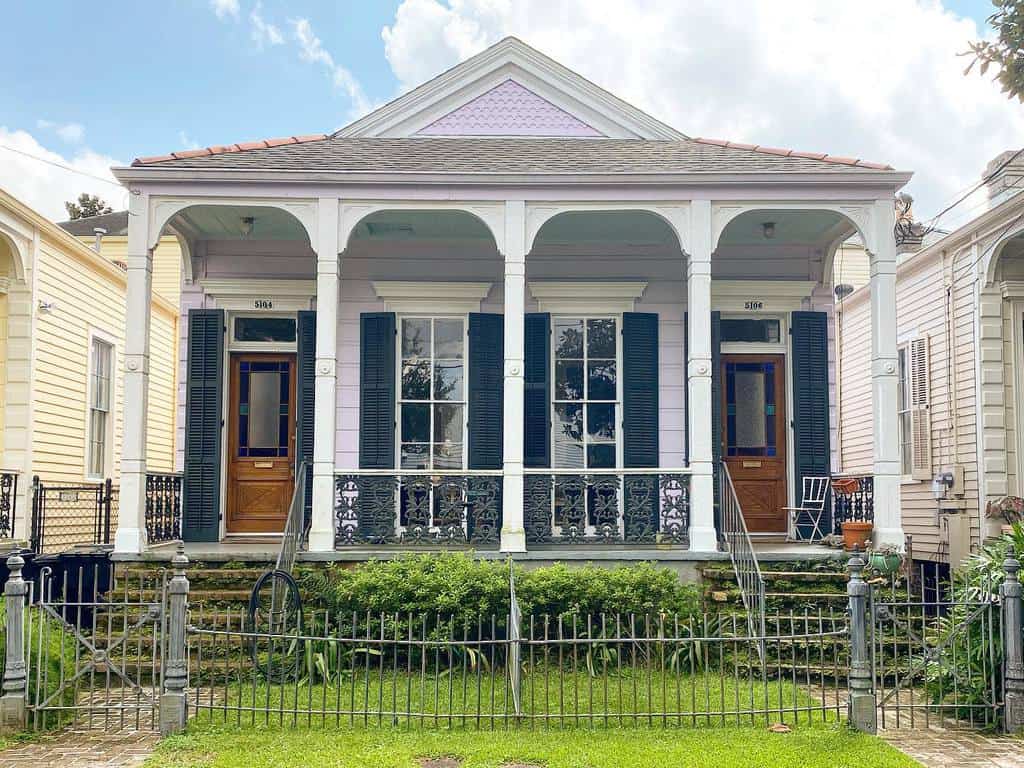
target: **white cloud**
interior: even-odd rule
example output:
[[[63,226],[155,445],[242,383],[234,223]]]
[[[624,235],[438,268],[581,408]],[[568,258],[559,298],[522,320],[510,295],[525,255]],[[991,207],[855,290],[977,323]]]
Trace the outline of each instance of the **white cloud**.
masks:
[[[275,25],[266,21],[263,17],[262,12],[262,4],[258,2],[250,13],[251,33],[252,38],[258,49],[262,49],[266,45],[280,45],[284,43],[284,38],[279,28]]]
[[[63,202],[76,199],[82,191],[98,195],[116,209],[127,206],[127,191],[117,186],[109,169],[113,166],[123,164],[113,158],[82,148],[72,157],[66,157],[46,149],[34,136],[23,130],[14,130],[0,125],[0,187],[50,219],[57,221],[67,219]],[[77,173],[58,166],[54,163],[74,169]],[[109,179],[111,183],[104,183],[100,178]]]
[[[184,130],[178,132],[178,139],[181,148],[187,150],[199,149],[202,145],[188,136]]]
[[[975,23],[946,11],[938,0],[822,0],[812,5],[800,0],[666,3],[654,0],[624,3],[619,0],[403,0],[392,24],[382,30],[386,56],[403,90],[416,85],[511,33],[628,101],[692,136],[707,136],[884,161],[916,173],[910,188],[918,215],[932,215],[960,190],[977,180],[986,163],[1000,151],[1024,144],[1024,108],[1000,95],[996,86],[975,75],[964,77],[965,58],[958,56],[979,33]]]
[[[300,48],[300,57],[305,61],[323,66],[330,76],[334,86],[346,94],[351,104],[350,117],[354,118],[363,115],[371,109],[371,104],[359,82],[348,69],[337,63],[333,57],[323,46],[320,39],[316,36],[308,19],[299,18],[290,20],[295,38]]]
[[[85,130],[83,125],[74,122],[62,124],[47,120],[41,119],[37,121],[37,126],[41,129],[53,132],[66,143],[75,144],[80,143],[84,140]]]
[[[220,19],[224,19],[230,17],[237,19],[240,12],[239,0],[210,0],[210,5],[216,15]]]

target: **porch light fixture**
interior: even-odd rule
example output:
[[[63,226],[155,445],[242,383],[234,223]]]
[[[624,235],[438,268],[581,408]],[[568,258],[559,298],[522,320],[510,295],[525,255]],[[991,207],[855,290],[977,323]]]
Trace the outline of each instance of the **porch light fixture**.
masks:
[[[774,238],[775,232],[775,222],[765,222],[761,224],[762,228],[763,235],[765,239],[770,239]]]
[[[254,223],[254,217],[250,216],[241,217],[241,232],[242,236],[247,238],[251,235]]]

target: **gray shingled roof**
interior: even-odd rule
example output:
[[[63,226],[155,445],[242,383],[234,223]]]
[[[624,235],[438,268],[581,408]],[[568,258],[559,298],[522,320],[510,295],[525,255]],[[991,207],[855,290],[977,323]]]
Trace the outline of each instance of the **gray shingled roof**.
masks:
[[[78,237],[94,235],[94,228],[103,228],[108,235],[126,235],[128,226],[128,212],[126,210],[66,221],[57,223],[57,225],[72,235]]]
[[[673,174],[704,173],[823,172],[849,173],[861,170],[892,170],[886,166],[847,158],[699,139],[667,140],[443,137],[389,138],[306,137],[272,146],[231,145],[137,160],[133,165],[156,168],[221,169],[237,171],[323,171],[364,173],[555,174]]]

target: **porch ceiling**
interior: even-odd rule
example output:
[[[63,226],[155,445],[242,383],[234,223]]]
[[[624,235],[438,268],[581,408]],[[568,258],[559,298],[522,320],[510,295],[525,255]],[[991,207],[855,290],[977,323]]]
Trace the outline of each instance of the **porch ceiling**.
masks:
[[[410,240],[414,239],[467,240],[492,243],[493,239],[489,229],[481,220],[470,214],[462,211],[412,210],[385,210],[373,214],[360,221],[353,231],[351,240]]]
[[[843,216],[830,211],[810,210],[804,211],[782,210],[762,210],[745,213],[728,224],[718,242],[718,247],[739,246],[755,246],[796,244],[824,248],[839,238],[844,238],[854,232],[854,228]],[[774,223],[774,236],[766,239],[763,225],[768,222]]]
[[[240,239],[253,240],[308,241],[306,231],[297,219],[289,213],[278,208],[229,205],[196,205],[179,212],[168,225],[184,231],[196,240],[233,240]],[[243,222],[246,217],[253,218],[251,231],[246,235]]]

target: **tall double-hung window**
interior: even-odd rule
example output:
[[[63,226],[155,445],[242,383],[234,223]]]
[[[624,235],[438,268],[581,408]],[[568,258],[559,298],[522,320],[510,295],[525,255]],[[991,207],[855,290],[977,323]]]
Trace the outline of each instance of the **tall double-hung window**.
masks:
[[[107,459],[111,418],[113,358],[114,349],[112,344],[98,338],[93,338],[91,343],[89,369],[90,385],[89,389],[90,393],[88,421],[88,444],[86,468],[88,476],[94,478],[103,478],[108,472]]]
[[[466,467],[466,322],[464,317],[401,317],[400,321],[399,410],[399,438],[400,468],[416,470],[460,470]]]
[[[552,432],[552,458],[554,468],[615,468],[617,464],[619,431],[619,322],[617,317],[592,317],[553,317],[552,324],[554,379]]]

